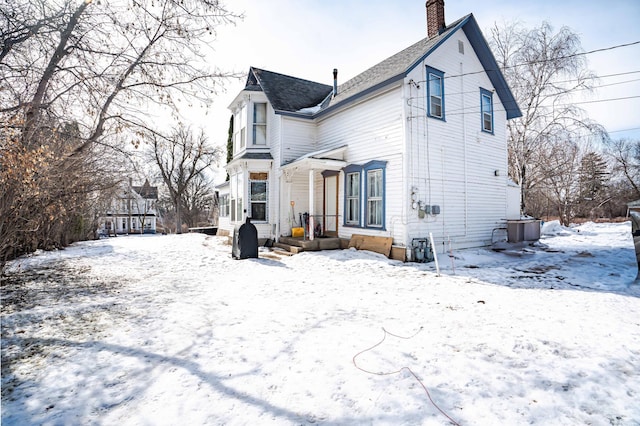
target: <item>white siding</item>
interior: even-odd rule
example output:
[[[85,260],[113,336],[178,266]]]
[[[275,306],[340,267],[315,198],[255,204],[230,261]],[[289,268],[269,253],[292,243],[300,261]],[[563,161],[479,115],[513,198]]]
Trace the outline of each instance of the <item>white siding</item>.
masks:
[[[282,151],[280,160],[282,165],[289,163],[308,153],[318,150],[316,131],[316,124],[311,120],[299,119],[290,117],[282,116],[282,124],[281,141]]]
[[[383,230],[369,228],[343,227],[344,203],[344,172],[339,175],[339,202],[338,211],[341,216],[339,223],[339,235],[347,239],[353,234],[377,235],[394,237],[394,242],[404,242],[404,228],[397,225],[402,223],[403,207],[400,202],[403,192],[403,159],[404,139],[402,97],[401,85],[398,85],[365,100],[319,121],[318,126],[318,139],[324,148],[334,148],[344,145],[348,146],[345,160],[350,164],[363,165],[372,160],[386,161],[385,178],[385,222]]]
[[[497,94],[493,94],[494,122],[494,135],[481,131],[480,88],[492,90],[492,85],[485,73],[477,73],[483,68],[463,32],[459,31],[451,37],[423,62],[413,70],[407,78],[419,83],[419,89],[413,85],[404,86],[410,100],[407,104],[407,147],[408,153],[407,182],[409,189],[415,188],[418,201],[423,204],[440,206],[441,214],[419,218],[418,211],[410,207],[408,218],[409,244],[412,238],[428,236],[429,231],[433,233],[438,249],[447,250],[450,242],[453,247],[468,247],[485,245],[491,242],[492,230],[501,225],[506,217],[507,155],[505,127],[506,123],[506,114]],[[426,65],[444,72],[445,121],[426,117],[427,100]],[[466,45],[465,53],[460,55],[458,48],[459,39]]]

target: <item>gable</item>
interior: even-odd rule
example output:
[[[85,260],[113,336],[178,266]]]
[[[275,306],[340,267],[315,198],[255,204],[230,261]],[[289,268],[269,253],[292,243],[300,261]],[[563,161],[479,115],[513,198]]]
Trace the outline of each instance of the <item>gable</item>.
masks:
[[[357,99],[383,87],[406,77],[408,73],[421,63],[450,37],[460,30],[464,31],[507,112],[507,119],[519,117],[522,115],[517,103],[502,74],[497,63],[472,14],[470,14],[447,26],[438,36],[423,39],[372,67],[338,87],[338,93],[318,115],[321,115],[339,106]]]

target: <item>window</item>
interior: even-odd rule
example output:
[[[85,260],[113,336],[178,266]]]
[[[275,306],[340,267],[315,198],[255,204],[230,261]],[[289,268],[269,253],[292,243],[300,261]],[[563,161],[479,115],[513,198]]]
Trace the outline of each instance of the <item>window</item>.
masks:
[[[254,145],[266,145],[266,128],[267,103],[254,103],[253,120],[253,141]]]
[[[444,73],[433,68],[427,67],[427,100],[428,98],[427,112],[428,116],[444,120]]]
[[[481,96],[481,111],[482,129],[484,132],[493,133],[493,104],[492,99],[493,93],[485,89],[480,88]]]
[[[385,177],[386,161],[372,161],[362,166],[360,165],[351,165],[343,169],[345,174],[345,226],[363,226],[361,214],[362,206],[364,206],[364,227],[371,228],[384,229],[385,219]],[[361,178],[364,178],[364,191],[361,190],[362,186]]]
[[[251,214],[251,220],[259,222],[267,222],[268,180],[268,173],[250,173],[249,188],[249,206]]]
[[[359,226],[360,222],[359,203],[360,205],[360,171],[345,174],[346,176],[346,188],[345,221],[346,225],[352,225]]]
[[[229,196],[230,195],[226,194],[225,195],[221,195],[219,199],[219,216],[222,217],[228,217],[230,212],[229,211]]]
[[[236,112],[234,119],[234,152],[238,152],[245,147],[246,129],[246,106],[244,106]]]
[[[243,186],[242,181],[243,175],[242,173],[238,173],[231,176],[230,181],[230,209],[231,221],[238,222],[243,220]]]
[[[386,162],[378,161],[373,161],[363,166],[366,173],[366,227],[384,228],[384,191],[385,181],[384,177]]]
[[[367,226],[382,226],[382,169],[368,170],[367,173]]]

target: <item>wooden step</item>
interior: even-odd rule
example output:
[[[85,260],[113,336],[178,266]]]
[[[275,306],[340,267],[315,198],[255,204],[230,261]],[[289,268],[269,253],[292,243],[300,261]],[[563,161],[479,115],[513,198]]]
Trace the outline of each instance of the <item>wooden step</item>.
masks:
[[[285,250],[291,253],[292,254],[296,254],[301,252],[304,251],[304,248],[287,244],[279,242],[275,242],[277,243],[274,243],[274,247],[277,247]]]

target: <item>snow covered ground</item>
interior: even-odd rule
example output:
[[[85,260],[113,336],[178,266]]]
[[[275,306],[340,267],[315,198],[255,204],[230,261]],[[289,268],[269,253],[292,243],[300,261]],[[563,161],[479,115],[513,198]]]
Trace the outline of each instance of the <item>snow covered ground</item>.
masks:
[[[592,224],[565,229],[554,222],[545,225],[540,244],[525,249],[496,252],[480,248],[439,255],[440,277],[432,264],[400,263],[367,251],[344,250],[284,255],[261,249],[260,259],[233,260],[223,238],[197,234],[120,237],[76,244],[66,250],[36,254],[12,262],[2,289],[2,425],[307,425],[521,425],[640,425],[640,285],[633,283],[637,271],[630,224]]]

